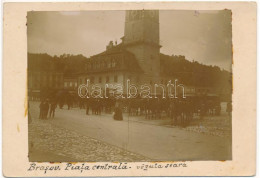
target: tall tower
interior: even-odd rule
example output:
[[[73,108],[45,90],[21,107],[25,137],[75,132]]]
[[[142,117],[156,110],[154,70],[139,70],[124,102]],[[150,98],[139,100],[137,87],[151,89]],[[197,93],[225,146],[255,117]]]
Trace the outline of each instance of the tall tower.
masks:
[[[128,51],[132,52],[136,57],[138,61],[140,66],[143,70],[145,75],[149,78],[159,77],[160,69],[160,47],[159,40],[159,10],[130,10],[126,12],[125,22],[124,43]]]

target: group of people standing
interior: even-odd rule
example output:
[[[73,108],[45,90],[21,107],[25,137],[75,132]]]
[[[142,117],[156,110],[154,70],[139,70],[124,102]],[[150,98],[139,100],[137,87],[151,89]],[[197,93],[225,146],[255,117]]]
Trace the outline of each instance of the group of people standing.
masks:
[[[48,118],[48,114],[49,114],[49,118],[54,118],[55,114],[55,109],[56,111],[57,106],[56,102],[54,100],[50,102],[49,99],[47,99],[43,100],[40,104],[39,109],[40,107],[40,112],[39,119],[47,120],[46,119]]]
[[[123,120],[122,108],[120,106],[119,108],[119,103],[114,100],[108,99],[103,99],[103,100],[95,98],[84,99],[84,103],[81,103],[80,106],[84,106],[81,108],[84,108],[85,106],[86,111],[86,115],[88,115],[90,114],[90,110],[92,111],[92,115],[101,115],[102,111],[104,111],[107,113],[112,113],[112,108],[113,110],[113,118],[116,120]]]
[[[193,119],[193,115],[197,115],[201,119],[208,114],[209,115],[220,115],[221,107],[220,102],[218,98],[210,100],[209,99],[199,100],[202,98],[196,98],[196,100],[191,98],[183,100],[177,100],[149,99],[143,99],[139,98],[124,100],[98,99],[91,98],[83,100],[79,100],[79,106],[82,110],[84,107],[86,111],[86,115],[89,115],[91,110],[93,115],[101,115],[102,111],[109,114],[113,113],[113,118],[116,120],[123,120],[123,111],[129,113],[129,116],[145,116],[145,119],[161,119],[163,115],[172,119],[174,125],[181,124],[181,125],[189,123]],[[55,111],[57,107],[57,103],[60,103],[60,100],[55,100],[44,99],[40,104],[40,114],[39,118],[41,119],[54,118],[55,114]],[[231,102],[227,102],[227,111],[229,115],[232,111],[232,106]],[[70,107],[68,102],[68,104],[68,110]]]
[[[102,101],[99,99],[88,99],[86,100],[85,101],[86,115],[87,115],[91,114],[89,113],[90,109],[92,110],[92,114],[95,115],[101,115],[101,114],[103,107]]]

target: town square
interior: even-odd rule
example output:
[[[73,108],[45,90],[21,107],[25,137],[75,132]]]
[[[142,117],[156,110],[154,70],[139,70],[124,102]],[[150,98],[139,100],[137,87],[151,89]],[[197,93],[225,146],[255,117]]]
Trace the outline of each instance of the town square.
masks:
[[[232,160],[232,66],[231,19],[231,11],[223,10],[209,12],[199,11],[128,10],[125,11],[87,11],[75,13],[63,12],[28,12],[28,128],[28,134],[29,160],[34,162],[134,162],[157,161],[219,160]],[[181,44],[186,40],[188,45],[192,43],[194,48],[187,48]],[[114,19],[119,25],[113,26],[107,22]],[[186,16],[186,21],[177,20],[180,15]],[[206,48],[200,50],[195,47],[196,43]],[[80,46],[74,47],[81,42],[89,47]],[[181,26],[194,27],[195,31]],[[168,19],[176,21],[173,25]],[[44,29],[43,37],[39,32]],[[214,18],[217,24],[211,23]],[[95,34],[97,39],[91,39]],[[54,23],[53,19],[60,19]],[[181,35],[179,42],[175,43]]]

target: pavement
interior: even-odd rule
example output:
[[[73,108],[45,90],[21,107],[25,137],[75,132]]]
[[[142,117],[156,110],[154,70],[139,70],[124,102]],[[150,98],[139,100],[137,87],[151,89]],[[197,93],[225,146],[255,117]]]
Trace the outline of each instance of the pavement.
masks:
[[[124,121],[116,121],[112,119],[112,115],[106,114],[102,114],[101,116],[93,115],[86,115],[85,110],[81,110],[77,108],[73,108],[72,110],[62,109],[57,109],[55,118],[45,121],[51,126],[65,130],[69,133],[72,132],[77,134],[80,138],[72,138],[80,141],[81,136],[82,137],[90,138],[98,141],[103,144],[112,146],[112,147],[124,150],[130,154],[136,154],[132,160],[135,161],[174,161],[197,160],[228,160],[232,159],[231,119],[225,116],[223,117],[210,117],[206,118],[202,121],[195,120],[189,127],[184,128],[170,126],[170,119],[154,120],[146,120],[142,117],[128,117],[128,115],[124,115]],[[30,102],[30,111],[32,116],[36,121],[39,114],[39,102]],[[111,161],[122,161],[124,157],[110,156],[112,157],[106,158]],[[82,155],[87,154],[88,150],[82,150],[77,154]],[[84,158],[78,156],[76,160],[89,161]],[[68,148],[62,147],[57,151],[62,152]],[[71,159],[75,159],[75,155],[70,155]],[[226,133],[224,134],[211,134],[215,132],[218,133]],[[93,159],[100,160],[94,155]],[[60,137],[59,140],[62,140],[66,138]],[[216,121],[219,122],[215,125]]]
[[[72,162],[70,161],[74,160],[74,162],[78,162],[78,161],[74,159],[76,158],[71,158],[64,156],[59,155],[55,153],[49,151],[47,152],[39,150],[33,149],[29,154],[29,158],[30,162]]]
[[[28,157],[30,162],[81,162],[85,161],[92,162],[105,162],[113,160],[116,160],[124,162],[140,161],[144,161],[148,159],[141,155],[134,153],[132,153],[126,150],[100,141],[80,134],[76,132],[71,130],[67,130],[66,128],[58,127],[53,124],[48,120],[42,120],[34,118],[32,122],[29,125],[29,153]]]

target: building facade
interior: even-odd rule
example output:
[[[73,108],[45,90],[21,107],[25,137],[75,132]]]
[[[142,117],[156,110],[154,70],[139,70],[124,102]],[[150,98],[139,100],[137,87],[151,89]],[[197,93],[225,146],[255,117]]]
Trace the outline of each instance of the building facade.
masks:
[[[159,43],[160,39],[159,34],[159,10],[130,10],[126,11],[125,22],[125,29],[121,44],[114,43],[110,41],[104,52],[93,56],[85,62],[85,70],[78,74],[78,85],[87,84],[88,80],[90,85],[100,85],[104,88],[105,84],[112,84],[114,85],[119,84],[123,86],[124,94],[128,91],[126,91],[127,80],[130,80],[129,84],[133,84],[139,87],[145,84],[150,85],[153,91],[154,84],[162,84],[167,85],[167,82],[174,79],[168,76],[162,75],[160,60],[160,49],[161,47]]]
[[[43,98],[49,95],[50,93],[63,89],[63,71],[58,68],[59,65],[58,65],[56,61],[52,60],[52,57],[46,54],[39,55],[35,54],[28,54],[28,93],[29,99],[33,100]]]
[[[77,93],[77,89],[78,85],[77,76],[74,74],[64,74],[63,80],[64,84],[63,89],[64,87],[64,90],[69,92],[72,93]]]
[[[56,91],[63,89],[63,73],[61,72],[52,71],[48,72],[44,71],[29,71],[28,74],[28,94],[31,99],[37,99],[41,98],[41,95],[44,95],[43,92],[47,92]]]

